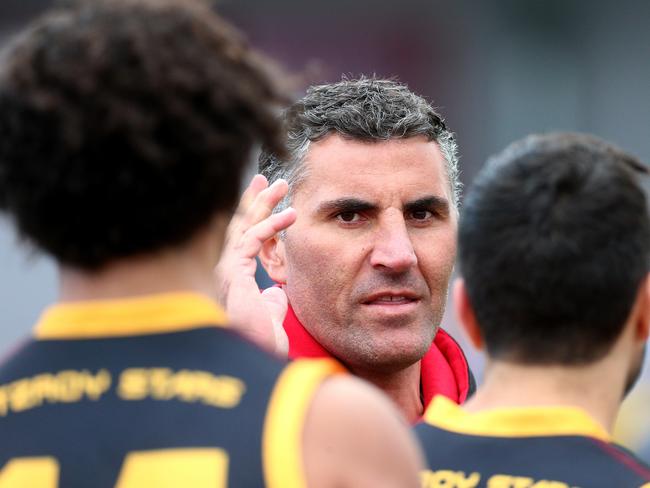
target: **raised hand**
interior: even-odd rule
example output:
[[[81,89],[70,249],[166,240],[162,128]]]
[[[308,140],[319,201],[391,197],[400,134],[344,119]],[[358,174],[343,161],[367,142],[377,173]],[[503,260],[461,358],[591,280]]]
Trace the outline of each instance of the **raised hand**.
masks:
[[[238,207],[228,227],[224,248],[215,270],[220,301],[225,306],[232,324],[245,335],[263,347],[286,357],[288,350],[288,340],[282,325],[287,308],[287,298],[283,290],[277,287],[260,292],[255,280],[256,260],[264,242],[292,224],[296,218],[295,209],[289,208],[276,214],[272,213],[274,208],[288,192],[288,184],[283,180],[277,180],[270,187],[264,176],[256,174],[242,196]]]

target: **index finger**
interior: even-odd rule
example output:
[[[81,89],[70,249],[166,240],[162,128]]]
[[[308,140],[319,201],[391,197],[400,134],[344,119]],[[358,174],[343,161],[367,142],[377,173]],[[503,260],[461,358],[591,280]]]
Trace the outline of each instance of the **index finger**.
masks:
[[[244,214],[250,206],[259,193],[268,187],[268,181],[262,174],[256,174],[251,180],[249,184],[242,194],[236,212],[238,214]]]
[[[243,238],[238,242],[239,256],[246,258],[255,258],[260,252],[264,243],[279,232],[283,231],[296,221],[296,210],[290,207],[280,212],[272,215],[264,219],[252,226],[245,232]]]
[[[250,226],[257,224],[271,215],[276,207],[288,193],[288,183],[282,179],[278,179],[272,183],[269,187],[261,191],[255,198],[249,207],[244,217],[245,225]]]
[[[231,220],[227,233],[227,242],[237,243],[244,234],[252,227],[268,218],[272,215],[275,208],[288,193],[288,183],[282,179],[278,179],[268,186],[266,180],[262,175],[263,180],[262,183],[264,187],[247,206],[240,204],[240,207],[246,209],[241,213],[236,213]],[[252,191],[248,193],[248,196],[252,196],[257,189],[253,187]],[[250,187],[254,186],[252,181]]]

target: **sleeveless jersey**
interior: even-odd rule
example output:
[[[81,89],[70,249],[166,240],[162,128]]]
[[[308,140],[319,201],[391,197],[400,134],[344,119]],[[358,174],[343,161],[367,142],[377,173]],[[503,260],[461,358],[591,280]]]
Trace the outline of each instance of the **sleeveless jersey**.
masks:
[[[178,293],[123,300],[92,302],[56,306],[45,312],[32,339],[25,342],[0,364],[0,488],[83,487],[105,488],[166,487],[306,487],[302,468],[300,440],[304,416],[315,391],[324,379],[342,369],[332,361],[296,361],[287,366],[223,327],[226,316],[213,302],[199,295]]]
[[[606,488],[650,488],[650,469],[623,448],[612,443],[604,429],[580,409],[569,407],[545,407],[497,409],[478,413],[468,413],[445,398],[437,396],[426,412],[422,423],[416,426],[415,430],[425,452],[428,468],[421,475],[423,488]]]

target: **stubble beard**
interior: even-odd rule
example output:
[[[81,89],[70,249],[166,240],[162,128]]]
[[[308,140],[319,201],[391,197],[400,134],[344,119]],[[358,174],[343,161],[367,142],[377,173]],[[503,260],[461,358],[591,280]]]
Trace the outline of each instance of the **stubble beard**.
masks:
[[[382,374],[394,374],[411,366],[421,360],[430,348],[438,328],[439,321],[434,312],[418,319],[415,323],[407,325],[409,331],[404,338],[405,331],[396,326],[394,330],[384,325],[375,326],[359,324],[357,318],[346,321],[345,329],[339,329],[339,333],[327,338],[328,345],[323,344],[332,354],[352,371],[369,371]],[[396,335],[394,339],[389,336]],[[402,337],[397,336],[402,333]]]

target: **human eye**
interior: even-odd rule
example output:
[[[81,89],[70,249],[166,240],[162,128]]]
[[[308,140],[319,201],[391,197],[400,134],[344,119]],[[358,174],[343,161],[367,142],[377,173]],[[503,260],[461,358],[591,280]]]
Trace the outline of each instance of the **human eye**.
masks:
[[[417,209],[419,210],[414,210],[410,212],[410,218],[413,220],[420,221],[424,221],[429,220],[433,217],[433,213],[429,210],[423,209]]]
[[[435,221],[446,221],[449,215],[449,206],[446,200],[436,197],[427,197],[411,202],[405,206],[404,214],[406,219],[415,225],[422,226],[432,225]]]
[[[333,222],[342,227],[351,227],[355,228],[363,225],[372,219],[375,215],[377,211],[376,205],[366,201],[355,198],[340,198],[321,205],[322,212],[328,221]]]
[[[343,211],[335,215],[336,220],[345,223],[353,223],[360,222],[362,218],[359,212],[351,211]]]

